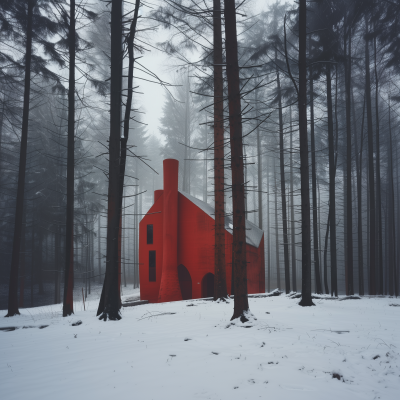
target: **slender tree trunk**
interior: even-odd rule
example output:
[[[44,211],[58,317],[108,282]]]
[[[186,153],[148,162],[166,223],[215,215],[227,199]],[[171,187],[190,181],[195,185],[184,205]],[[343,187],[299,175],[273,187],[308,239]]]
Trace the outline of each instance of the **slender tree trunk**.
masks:
[[[27,148],[28,126],[29,116],[30,94],[31,78],[30,80],[31,69],[32,47],[32,35],[33,37],[32,27],[34,0],[28,0],[26,37],[25,60],[24,95],[23,104],[22,126],[18,178],[16,203],[12,255],[9,285],[8,306],[8,312],[6,317],[14,316],[19,314],[18,303],[18,276],[20,253],[21,238],[25,183],[26,168]]]
[[[284,142],[282,106],[281,97],[281,92],[279,72],[277,70],[277,79],[278,101],[279,123],[279,138],[280,160],[281,191],[282,213],[283,234],[284,246],[284,255],[285,277],[285,284],[286,294],[290,293],[290,280],[289,257],[289,247],[288,238],[287,219],[286,196],[285,174],[284,163]],[[275,52],[275,54],[275,60],[277,57]]]
[[[322,288],[320,270],[319,250],[318,233],[317,191],[316,176],[316,166],[315,143],[314,120],[314,107],[312,66],[310,72],[310,120],[311,152],[312,180],[312,184],[313,224],[314,254],[315,270],[316,293],[322,294]]]
[[[262,156],[260,132],[258,119],[259,115],[258,104],[258,90],[255,90],[255,104],[256,120],[257,126],[256,130],[257,140],[257,163],[258,173],[257,171],[258,185],[258,226],[262,231],[263,227],[263,204],[262,191],[263,187],[262,178]]]
[[[19,271],[20,276],[19,299],[19,307],[23,308],[24,306],[24,298],[25,276],[25,272],[26,254],[25,256],[26,248],[26,216],[27,212],[26,207],[24,213],[23,222],[21,236],[21,248],[20,269],[20,273]]]
[[[392,295],[398,296],[398,287],[397,276],[396,259],[395,242],[396,244],[395,225],[395,211],[394,190],[393,167],[393,146],[392,142],[391,119],[391,115],[390,98],[389,101],[389,132],[388,155],[388,169],[389,187],[388,200],[389,205],[388,209],[389,217],[388,221],[389,229],[389,236],[388,240],[389,248],[389,294]]]
[[[267,174],[267,276],[268,281],[267,283],[268,285],[267,290],[269,294],[271,288],[270,284],[271,272],[271,248],[270,227],[270,186],[269,181],[270,163],[270,159],[268,159],[268,164],[267,162],[268,167]]]
[[[203,201],[207,203],[207,181],[208,177],[207,170],[208,165],[207,160],[208,153],[207,150],[203,152],[205,153],[204,154],[203,173]],[[207,149],[208,148],[208,121],[206,116],[205,129],[204,128],[205,133],[205,148]]]
[[[39,257],[37,267],[37,272],[38,288],[38,292],[39,296],[44,294],[43,275],[43,244],[44,238],[43,229],[39,227],[38,242],[38,249]]]
[[[346,245],[347,249],[347,270],[348,282],[347,291],[350,295],[354,295],[353,272],[353,245],[352,214],[352,193],[351,189],[352,183],[351,174],[352,168],[352,159],[351,124],[351,27],[348,25],[348,32],[345,36],[345,49],[346,47],[346,38],[348,38],[347,45],[347,59],[345,60],[346,88],[346,119],[347,149],[347,170],[346,170],[347,186],[347,241]]]
[[[293,291],[297,293],[297,281],[296,260],[295,225],[294,202],[294,187],[293,183],[294,178],[293,173],[293,136],[292,113],[291,105],[289,109],[290,115],[290,200],[291,208],[290,206],[291,214],[291,250],[292,272],[292,277]]]
[[[190,99],[190,95],[189,90],[190,92],[189,84],[190,86],[189,71],[189,67],[188,65],[187,76],[186,94],[185,105],[185,141],[184,160],[183,183],[183,191],[190,194],[190,173],[189,169],[190,161],[187,159],[190,159],[190,108],[189,103]]]
[[[120,192],[119,188],[120,182],[120,147],[121,131],[120,127],[121,111],[122,67],[122,0],[112,0],[111,19],[111,52],[110,119],[109,160],[109,172],[107,238],[106,273],[101,297],[97,313],[100,318],[105,320],[109,319],[114,320],[121,318],[120,314],[121,302],[119,295],[118,278],[118,243],[120,208]]]
[[[274,161],[274,189],[275,197],[274,201],[275,207],[275,234],[276,264],[277,288],[279,289],[281,288],[280,275],[280,266],[279,237],[278,216],[278,191],[276,175],[276,170],[275,159]]]
[[[34,305],[34,287],[35,267],[35,231],[34,226],[35,222],[34,213],[35,209],[34,208],[33,199],[32,201],[32,221],[31,242],[31,279],[30,283],[31,299],[31,307],[35,306]]]
[[[76,42],[75,37],[76,33],[75,26],[75,0],[70,0],[70,12],[69,37],[69,78],[68,101],[68,124],[67,167],[67,195],[66,218],[66,245],[64,283],[63,310],[63,317],[69,316],[74,312],[73,307],[73,291],[74,269],[74,178],[74,162],[75,120],[75,48]]]
[[[306,71],[307,67],[306,52],[306,0],[299,0],[299,88],[298,96],[299,118],[300,156],[301,194],[301,210],[302,232],[302,298],[299,304],[302,306],[309,306],[314,305],[311,296],[311,238],[310,215],[309,175],[308,146],[307,121],[307,92]]]
[[[337,273],[336,228],[336,209],[335,186],[335,173],[336,171],[335,158],[333,125],[332,110],[331,77],[330,64],[327,64],[326,70],[327,88],[327,101],[328,123],[328,136],[329,158],[329,204],[330,226],[330,238],[331,260],[331,285],[332,293],[336,296],[338,295],[337,290]]]
[[[226,269],[225,248],[225,200],[224,169],[224,134],[223,111],[223,73],[222,69],[223,57],[222,43],[221,10],[220,0],[213,0],[213,17],[214,61],[214,179],[215,201],[215,243],[214,300],[223,299],[227,297]]]
[[[357,225],[358,243],[358,256],[359,288],[359,295],[364,296],[364,278],[363,255],[363,235],[362,228],[363,230],[362,221],[362,158],[364,131],[365,103],[365,99],[364,97],[363,108],[361,126],[361,135],[360,152],[358,152],[358,144],[356,131],[354,126],[355,142],[356,161],[357,177],[357,208],[358,214],[357,219],[358,227]],[[355,125],[354,99],[353,101],[353,119]]]
[[[328,278],[327,265],[327,260],[328,242],[330,226],[330,209],[328,212],[328,217],[327,221],[325,238],[324,253],[324,277],[325,293],[329,295],[329,290],[328,281],[327,276]],[[333,292],[332,290],[332,294],[333,296]]]
[[[375,84],[375,104],[376,132],[376,200],[377,238],[377,261],[378,265],[377,265],[379,276],[379,283],[378,294],[383,295],[383,242],[382,238],[383,234],[382,225],[382,211],[381,188],[380,165],[380,136],[379,113],[379,84],[377,68],[377,59],[376,36],[374,39],[374,62]]]
[[[235,290],[233,319],[239,318],[243,323],[249,319],[245,316],[249,311],[247,287],[247,259],[246,255],[245,198],[243,158],[243,148],[240,89],[236,24],[236,9],[234,0],[224,0],[225,32],[226,54],[226,66],[228,86],[229,119],[230,127],[231,159],[232,181],[233,223],[233,266],[235,278],[234,286]]]
[[[101,216],[99,211],[98,220],[98,268],[99,282],[101,282],[101,261],[102,257],[101,250]]]
[[[375,193],[374,172],[373,157],[374,159],[373,144],[372,117],[371,90],[369,49],[368,40],[365,40],[365,60],[366,80],[365,84],[366,94],[367,120],[368,140],[368,162],[369,184],[369,218],[370,231],[369,240],[370,286],[369,295],[376,295],[376,267],[375,269],[376,261],[376,230],[375,223],[376,219],[375,214]],[[367,32],[368,34],[368,24],[366,20]]]

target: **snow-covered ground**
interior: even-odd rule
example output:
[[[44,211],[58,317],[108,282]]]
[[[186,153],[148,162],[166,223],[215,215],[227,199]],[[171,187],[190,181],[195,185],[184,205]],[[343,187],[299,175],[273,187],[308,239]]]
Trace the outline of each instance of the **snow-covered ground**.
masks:
[[[21,316],[10,318],[0,318],[0,327],[12,326],[21,328],[13,331],[0,331],[0,399],[42,399],[104,399],[131,398],[143,400],[238,399],[336,399],[375,399],[394,400],[400,398],[400,299],[384,298],[339,301],[335,300],[315,300],[316,307],[303,308],[298,306],[298,300],[283,296],[250,299],[250,308],[257,320],[248,328],[229,324],[234,302],[227,304],[201,300],[136,306],[122,309],[122,321],[100,321],[94,316],[98,302],[94,298],[87,303],[85,312],[81,301],[75,304],[76,315],[66,318],[61,318],[61,305],[21,310]],[[139,293],[130,291],[125,297],[135,297]],[[83,324],[71,326],[80,319]]]

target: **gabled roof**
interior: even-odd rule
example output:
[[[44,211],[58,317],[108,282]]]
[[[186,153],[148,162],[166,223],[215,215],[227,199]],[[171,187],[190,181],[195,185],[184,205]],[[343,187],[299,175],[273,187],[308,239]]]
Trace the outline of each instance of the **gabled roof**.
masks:
[[[259,229],[256,225],[246,219],[246,243],[253,246],[257,248],[259,247],[263,234],[263,230]],[[189,200],[208,215],[215,220],[215,210],[212,206],[207,203],[180,190],[177,191]],[[233,222],[231,217],[225,216],[225,228],[229,233],[233,234],[232,227],[233,229]]]

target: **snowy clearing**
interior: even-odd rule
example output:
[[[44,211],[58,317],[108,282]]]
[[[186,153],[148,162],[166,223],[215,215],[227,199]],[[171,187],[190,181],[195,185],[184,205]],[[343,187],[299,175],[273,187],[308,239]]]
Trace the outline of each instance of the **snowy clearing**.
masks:
[[[98,300],[91,298],[85,312],[81,303],[76,303],[76,314],[68,318],[61,318],[61,305],[21,310],[21,317],[0,318],[0,328],[11,327],[20,328],[12,331],[0,331],[0,399],[67,399],[76,398],[105,399],[129,396],[142,400],[175,399],[253,399],[262,398],[307,400],[314,399],[399,399],[400,385],[400,299],[380,298],[342,301],[332,300],[314,300],[316,307],[302,308],[297,305],[298,300],[283,296],[250,299],[250,309],[257,319],[248,329],[228,323],[233,311],[233,302],[229,304],[200,300],[158,304],[149,304],[122,309],[123,319],[118,322],[103,322],[94,317]],[[80,325],[72,325],[78,321],[83,321]]]

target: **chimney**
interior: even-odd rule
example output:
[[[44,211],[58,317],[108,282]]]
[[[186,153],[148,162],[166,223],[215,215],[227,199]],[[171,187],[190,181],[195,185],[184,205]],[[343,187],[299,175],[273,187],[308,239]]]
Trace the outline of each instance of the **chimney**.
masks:
[[[181,292],[178,277],[178,262],[177,257],[178,251],[177,247],[178,225],[178,176],[179,164],[178,160],[172,159],[165,159],[163,162],[164,183],[163,198],[163,248],[162,271],[158,302],[165,302],[182,300]]]
[[[156,202],[161,195],[163,194],[163,190],[155,190],[154,193],[154,203],[156,203]]]

